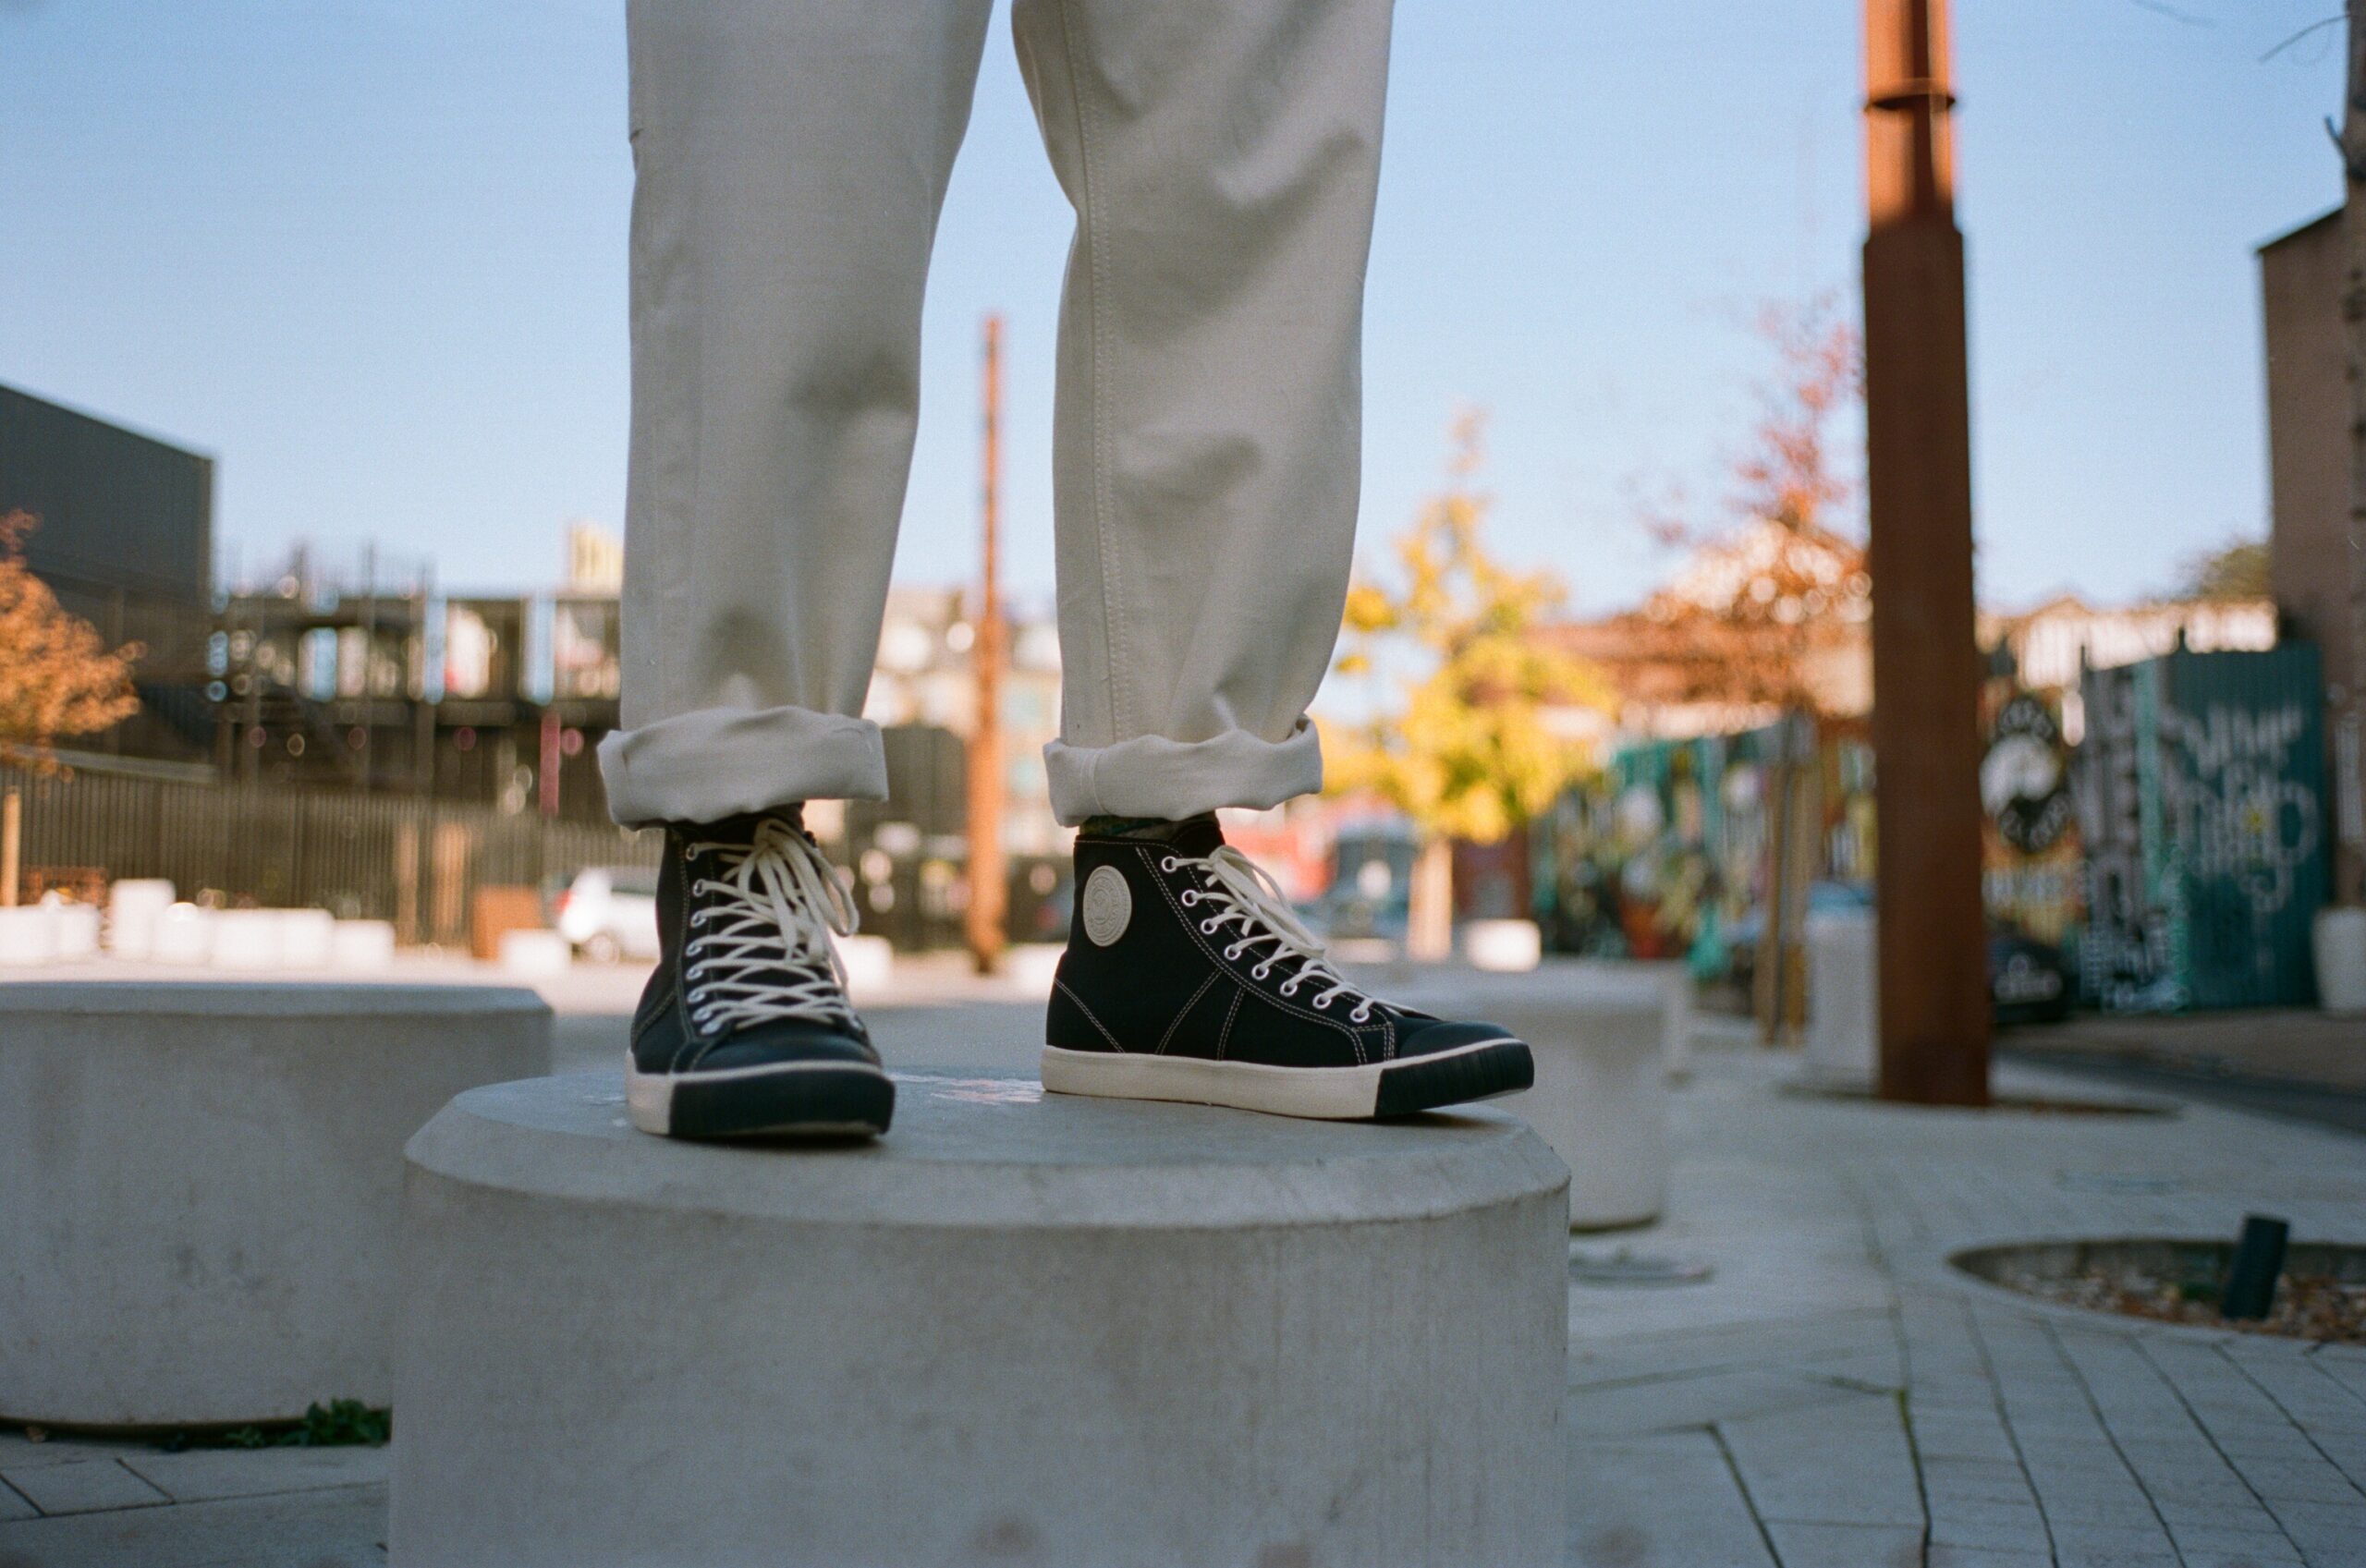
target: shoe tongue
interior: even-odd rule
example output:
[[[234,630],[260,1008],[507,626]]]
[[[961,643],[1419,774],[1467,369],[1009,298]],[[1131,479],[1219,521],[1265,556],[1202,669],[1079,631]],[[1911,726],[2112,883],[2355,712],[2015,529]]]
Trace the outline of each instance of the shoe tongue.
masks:
[[[796,832],[803,833],[801,805],[789,805],[752,812],[738,813],[708,822],[682,822],[672,825],[686,838],[727,844],[746,845],[753,843],[760,825],[768,820],[781,821]]]
[[[1176,824],[1174,833],[1167,841],[1180,854],[1193,857],[1204,857],[1226,842],[1218,820],[1212,813]]]

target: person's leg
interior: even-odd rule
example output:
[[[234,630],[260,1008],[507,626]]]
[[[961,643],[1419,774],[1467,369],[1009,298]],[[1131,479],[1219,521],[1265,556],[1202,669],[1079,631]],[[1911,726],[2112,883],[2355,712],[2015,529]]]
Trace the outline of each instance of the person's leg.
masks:
[[[1268,807],[1321,786],[1321,759],[1306,712],[1330,661],[1348,587],[1359,492],[1360,305],[1377,177],[1390,0],[1216,0],[1169,7],[1118,0],[1015,0],[1019,53],[1056,170],[1079,213],[1061,322],[1055,457],[1060,623],[1066,671],[1061,739],[1046,749],[1055,810],[1085,830],[1076,842],[1077,917],[1049,1004],[1042,1077],[1052,1091],[1204,1101],[1299,1115],[1353,1118],[1410,1112],[1525,1088],[1533,1076],[1528,1047],[1496,1026],[1443,1021],[1372,999],[1344,980],[1268,879],[1223,840],[1214,808]]]
[[[1390,0],[1210,0],[1173,6],[1118,0],[1015,0],[1018,51],[1055,169],[1078,213],[1060,327],[1055,447],[1059,616],[1065,664],[1061,738],[1046,751],[1054,808],[1065,823],[1106,814],[1176,819],[1221,806],[1265,807],[1320,787],[1320,750],[1305,713],[1331,658],[1349,574],[1359,491],[1361,300],[1377,175],[1390,18]]]
[[[922,287],[945,183],[966,125],[991,0],[630,0],[631,135],[637,173],[631,235],[632,412],[623,619],[622,726],[599,749],[613,815],[625,823],[701,820],[813,798],[883,798],[885,767],[876,727],[862,720],[915,430]]]
[[[662,954],[632,1023],[627,1104],[642,1129],[684,1137],[884,1131],[894,1088],[846,995],[831,937],[852,930],[853,909],[798,812],[808,798],[883,797],[886,782],[879,733],[860,716],[872,667],[915,426],[921,291],[945,187],[965,125],[991,0],[631,0],[628,9],[636,188],[631,238],[633,393],[623,628],[623,728],[601,746],[603,772],[617,820],[666,829],[657,906]]]

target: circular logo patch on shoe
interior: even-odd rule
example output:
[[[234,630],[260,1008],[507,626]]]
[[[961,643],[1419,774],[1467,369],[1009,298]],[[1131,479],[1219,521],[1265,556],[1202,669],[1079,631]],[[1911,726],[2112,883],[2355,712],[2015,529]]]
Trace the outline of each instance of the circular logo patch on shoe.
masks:
[[[1133,896],[1124,875],[1113,866],[1104,865],[1096,869],[1087,880],[1080,903],[1084,931],[1093,943],[1106,948],[1122,935],[1130,921]]]

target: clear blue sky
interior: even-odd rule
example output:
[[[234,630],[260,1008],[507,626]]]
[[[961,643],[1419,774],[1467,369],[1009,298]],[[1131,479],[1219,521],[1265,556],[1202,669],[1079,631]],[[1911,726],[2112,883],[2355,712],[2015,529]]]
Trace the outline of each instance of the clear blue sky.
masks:
[[[345,561],[370,537],[461,586],[541,586],[555,577],[564,518],[620,522],[626,400],[624,55],[620,0],[0,0],[0,378],[216,454],[223,560],[257,566],[302,536]],[[1606,0],[1402,0],[1368,330],[1365,550],[1373,551],[1436,480],[1449,415],[1465,401],[1490,407],[1499,539],[1507,554],[1557,565],[1588,608],[1628,601],[1667,565],[1631,519],[1638,489],[1712,499],[1748,420],[1759,303],[1853,286],[1860,186],[1857,7],[1850,0],[1761,0],[1683,7]],[[1982,594],[2018,603],[2064,585],[2116,599],[2166,582],[2181,555],[2266,521],[2256,245],[2333,204],[2338,170],[2319,122],[2338,108],[2341,32],[2330,28],[2262,64],[2277,41],[2338,9],[2334,0],[1983,0],[1957,6],[1963,221],[1970,241]],[[1023,590],[1048,586],[1050,334],[1069,217],[1049,175],[999,18],[943,227],[929,307],[923,421],[898,565],[909,581],[954,580],[972,559],[975,322],[991,307],[1010,319],[1012,576]]]

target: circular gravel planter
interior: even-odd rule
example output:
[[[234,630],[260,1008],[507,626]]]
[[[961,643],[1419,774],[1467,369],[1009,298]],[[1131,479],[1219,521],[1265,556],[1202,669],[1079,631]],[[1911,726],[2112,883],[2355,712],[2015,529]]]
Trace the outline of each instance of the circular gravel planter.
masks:
[[[2196,1328],[2228,1330],[2366,1345],[2366,1246],[2293,1243],[2286,1250],[2284,1269],[2268,1317],[2255,1320],[2228,1320],[2218,1314],[2219,1296],[2235,1248],[2230,1241],[2138,1237],[1998,1245],[1964,1250],[1948,1258],[1954,1268],[1986,1283],[2057,1306]]]

